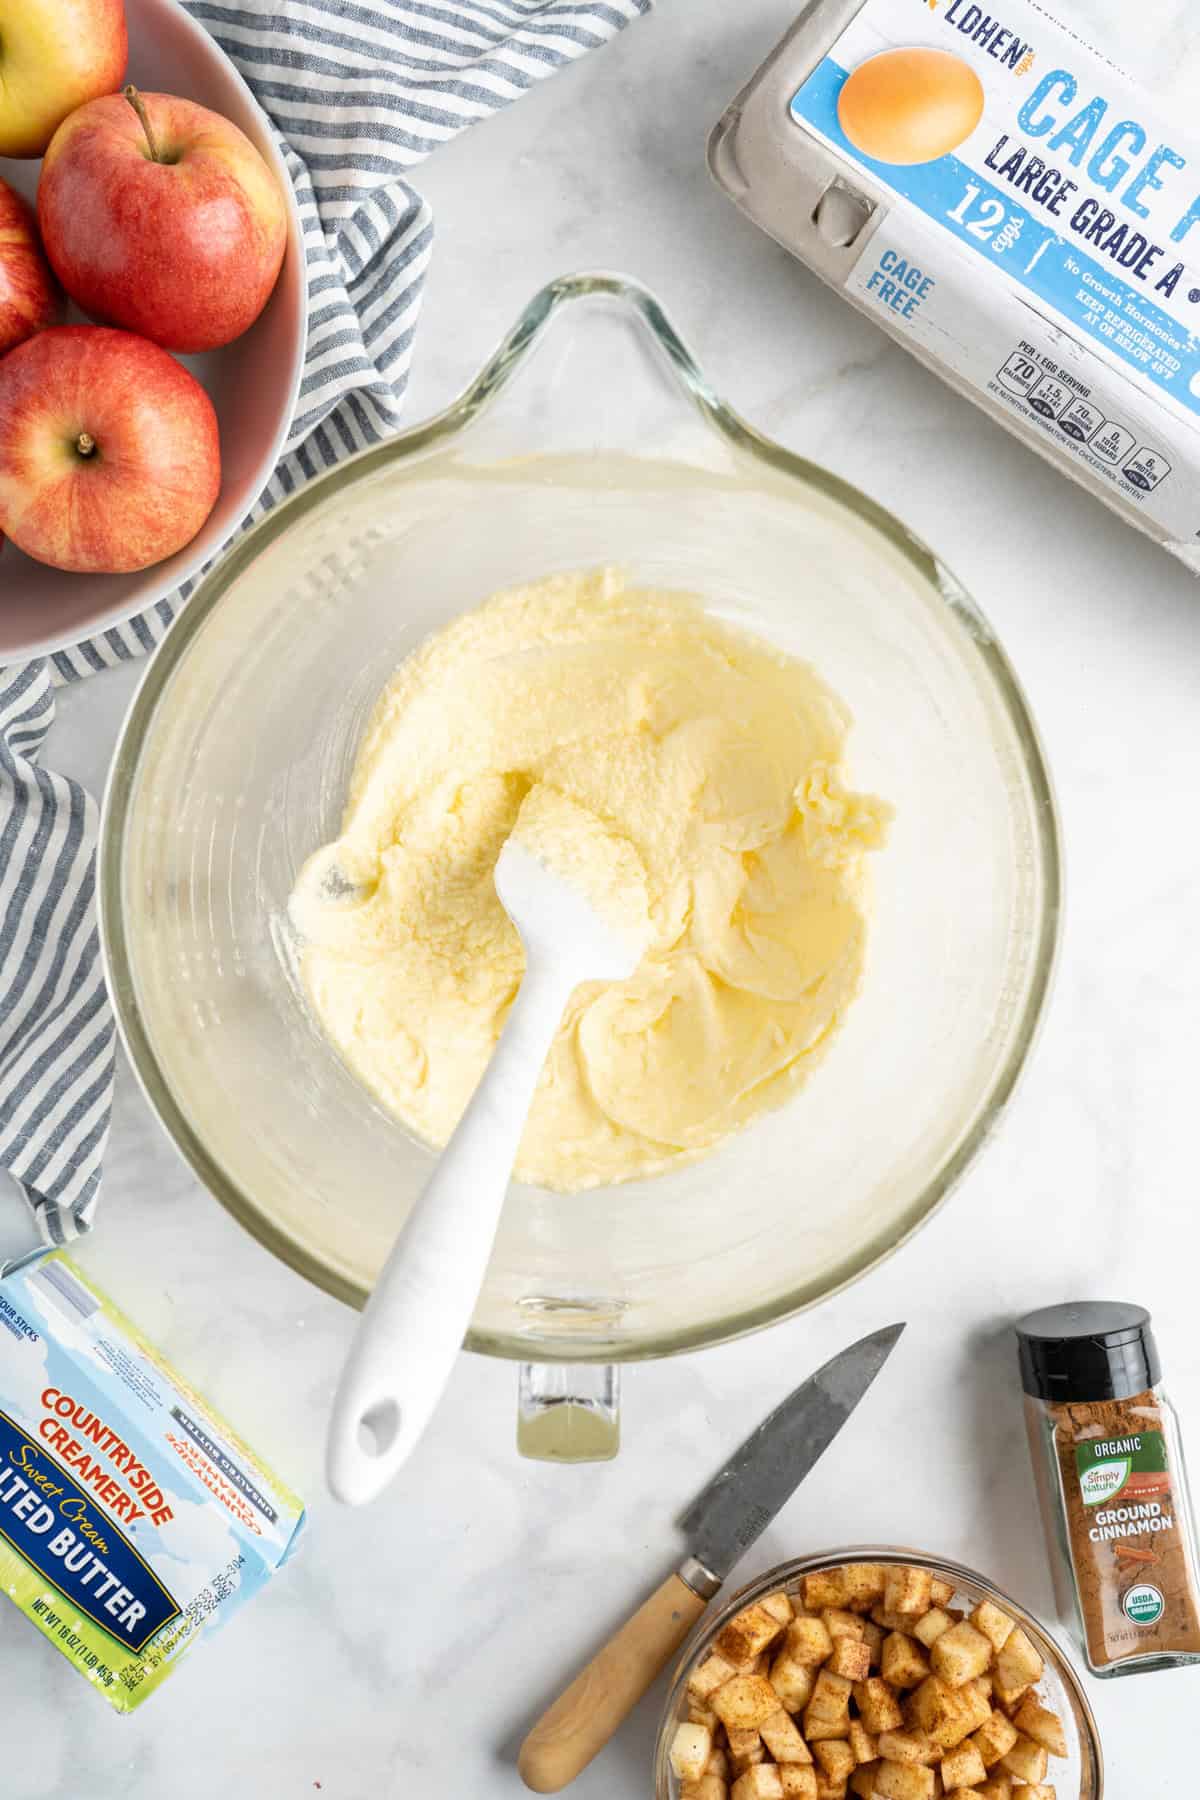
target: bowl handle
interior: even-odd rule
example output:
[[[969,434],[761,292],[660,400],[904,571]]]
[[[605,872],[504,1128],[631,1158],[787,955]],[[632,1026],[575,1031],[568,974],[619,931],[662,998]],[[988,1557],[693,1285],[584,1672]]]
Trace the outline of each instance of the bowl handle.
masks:
[[[614,1365],[527,1363],[520,1366],[517,1439],[518,1452],[527,1459],[575,1463],[610,1460],[617,1455],[620,1443],[620,1369]]]

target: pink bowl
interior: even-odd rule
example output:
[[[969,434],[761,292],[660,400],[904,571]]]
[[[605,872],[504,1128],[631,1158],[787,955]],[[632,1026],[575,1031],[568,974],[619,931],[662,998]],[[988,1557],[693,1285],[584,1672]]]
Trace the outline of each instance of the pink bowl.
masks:
[[[288,246],[278,284],[262,315],[246,335],[223,350],[182,359],[207,388],[218,414],[224,476],[217,505],[200,534],[174,557],[133,575],[95,576],[64,573],[29,560],[7,542],[0,557],[0,665],[60,649],[132,617],[169,594],[215,555],[254,505],[277,463],[294,414],[303,368],[307,330],[307,289],[301,227],[292,187],[266,119],[244,81],[210,35],[173,0],[126,0],[130,45],[129,79],[144,89],[186,95],[230,119],[247,134],[275,170],[290,206]],[[39,167],[35,162],[0,159],[0,177],[33,200]]]

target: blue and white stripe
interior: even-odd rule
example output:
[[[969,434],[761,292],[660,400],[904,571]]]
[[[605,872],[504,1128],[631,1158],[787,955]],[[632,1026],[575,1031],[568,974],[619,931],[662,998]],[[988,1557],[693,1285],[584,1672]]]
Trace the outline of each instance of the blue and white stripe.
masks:
[[[78,783],[43,770],[37,760],[54,715],[53,690],[44,661],[5,671],[0,683],[0,1163],[24,1188],[46,1239],[56,1242],[87,1226],[100,1182],[100,1164],[108,1133],[114,1069],[114,1028],[101,973],[93,898],[97,807]]]
[[[433,234],[432,213],[405,175],[432,151],[649,10],[651,0],[240,0],[183,0],[235,62],[274,123],[298,199],[308,266],[310,334],[300,401],[285,455],[247,522],[252,522],[319,472],[397,429]],[[194,583],[146,613],[43,662],[0,670],[0,1162],[23,1186],[46,1240],[59,1242],[89,1225],[111,1113],[115,1036],[100,971],[94,908],[95,804],[77,784],[40,768],[39,752],[54,715],[53,684],[73,681],[152,651]]]

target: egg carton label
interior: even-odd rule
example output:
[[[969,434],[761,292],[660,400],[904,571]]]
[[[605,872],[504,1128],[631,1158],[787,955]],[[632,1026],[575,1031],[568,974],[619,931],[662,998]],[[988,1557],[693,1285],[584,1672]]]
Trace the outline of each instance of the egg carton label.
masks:
[[[1197,417],[1200,413],[1200,151],[1149,112],[1144,97],[1098,56],[1026,0],[1005,0],[997,10],[967,0],[870,0],[792,98],[791,113],[979,259],[984,259]],[[911,55],[922,48],[940,53],[932,62]]]
[[[304,1522],[304,1508],[195,1393],[188,1389],[104,1296],[59,1253],[10,1273],[0,1284],[0,1583],[17,1606],[120,1712],[130,1712],[262,1587],[292,1553]]]
[[[718,123],[709,145],[715,177],[748,213],[932,366],[1108,502],[1200,570],[1200,141],[1167,119],[1090,36],[1095,23],[1079,0],[1059,0],[1056,16],[1032,0],[816,0]],[[834,189],[845,204],[826,215]]]
[[[1113,499],[1146,515],[1170,540],[1182,542],[1200,533],[1200,470],[1192,431],[1160,409],[1141,403],[1136,389],[1106,368],[1078,339],[1014,295],[1000,295],[989,312],[987,333],[979,332],[972,284],[978,280],[972,264],[938,257],[937,230],[918,221],[895,222],[891,217],[882,223],[847,283],[870,310],[880,312],[967,384],[986,395],[1053,457],[1068,457],[1111,490]]]

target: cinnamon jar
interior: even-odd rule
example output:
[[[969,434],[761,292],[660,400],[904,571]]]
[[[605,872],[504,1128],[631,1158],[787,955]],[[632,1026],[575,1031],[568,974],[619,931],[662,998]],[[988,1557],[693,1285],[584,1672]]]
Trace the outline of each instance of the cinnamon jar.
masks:
[[[1017,1324],[1027,1424],[1060,1617],[1079,1639],[1091,1672],[1104,1678],[1200,1662],[1200,1590],[1195,1532],[1177,1417],[1160,1384],[1160,1363],[1147,1311],[1136,1306],[1108,1303],[1073,1303],[1031,1313]]]

